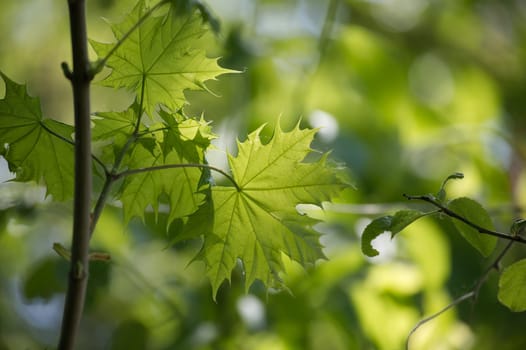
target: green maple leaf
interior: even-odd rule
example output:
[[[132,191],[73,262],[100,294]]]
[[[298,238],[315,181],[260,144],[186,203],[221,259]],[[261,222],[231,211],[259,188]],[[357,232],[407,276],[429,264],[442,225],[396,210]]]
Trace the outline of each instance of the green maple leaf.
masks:
[[[95,113],[93,120],[94,125],[92,133],[92,140],[105,140],[126,139],[130,137],[135,129],[138,111],[136,102],[131,107],[124,111],[120,112],[103,112]]]
[[[207,58],[203,49],[196,47],[206,30],[202,23],[202,19],[197,11],[179,11],[176,7],[162,16],[156,17],[150,16],[136,29],[108,59],[107,64],[112,70],[110,74],[99,83],[106,86],[118,88],[124,88],[134,91],[142,102],[146,112],[151,116],[157,104],[162,104],[174,112],[187,103],[183,92],[185,89],[198,90],[206,89],[204,82],[213,79],[219,75],[233,71],[222,68],[217,64],[217,59]],[[135,7],[122,22],[111,26],[115,37],[119,42],[127,32],[143,15],[147,10],[143,1],[139,1]],[[102,60],[116,45],[91,41],[91,45]]]
[[[119,154],[134,132],[136,127],[140,107],[136,101],[128,109],[118,112],[103,112],[95,113],[92,119],[94,126],[92,130],[92,138],[95,142],[95,149],[102,153],[100,156],[107,164],[113,164],[115,160],[115,156]]]
[[[126,222],[135,217],[144,218],[144,212],[150,205],[157,214],[161,203],[168,204],[168,224],[178,218],[187,216],[195,212],[205,199],[205,194],[201,192],[203,172],[201,168],[195,167],[186,167],[172,168],[171,165],[200,164],[204,163],[204,152],[209,145],[213,136],[207,123],[202,120],[186,119],[179,115],[173,115],[161,111],[161,116],[171,124],[153,125],[149,128],[153,131],[146,137],[140,139],[134,147],[125,166],[130,169],[136,169],[158,167],[155,169],[127,176],[123,184],[120,199],[123,203],[124,217]]]
[[[328,167],[325,154],[316,162],[303,162],[306,156],[311,153],[310,144],[317,130],[295,128],[289,132],[283,132],[278,125],[270,142],[262,144],[259,136],[261,128],[250,134],[245,142],[238,144],[238,157],[228,157],[233,177],[239,188],[218,186],[212,188],[213,214],[213,226],[211,232],[205,235],[205,243],[197,258],[204,260],[208,276],[212,283],[214,296],[223,280],[230,280],[231,273],[239,258],[243,263],[247,290],[256,279],[262,280],[267,286],[280,286],[279,274],[283,272],[282,253],[303,265],[311,264],[324,257],[319,240],[319,234],[311,228],[317,221],[305,215],[300,215],[296,209],[297,204],[308,204],[321,205],[322,201],[327,201],[349,185],[339,177],[339,169]]]
[[[39,183],[43,180],[47,188],[47,193],[53,196],[54,200],[66,200],[72,197],[74,171],[73,166],[74,152],[71,137],[74,131],[73,127],[51,119],[43,118],[39,99],[29,96],[24,85],[17,84],[0,72],[0,75],[5,82],[6,90],[4,99],[0,100],[0,142],[2,150],[2,154],[9,164],[9,169],[16,174],[16,181],[34,181]]]

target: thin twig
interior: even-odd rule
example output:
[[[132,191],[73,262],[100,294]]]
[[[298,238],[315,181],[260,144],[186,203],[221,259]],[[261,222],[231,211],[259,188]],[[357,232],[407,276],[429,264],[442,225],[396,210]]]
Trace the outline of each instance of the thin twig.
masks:
[[[132,137],[136,138],[138,137],[141,124],[142,116],[144,112],[144,98],[146,79],[146,75],[142,75],[141,86],[141,91],[139,105],[137,119],[134,130],[133,129]],[[128,149],[124,148],[122,153],[125,153]]]
[[[314,80],[319,71],[326,56],[327,50],[331,41],[331,35],[333,31],[338,10],[341,0],[330,0],[327,6],[326,14],[320,32],[317,42],[317,56],[307,65],[303,68],[301,74],[299,74],[292,93],[292,100],[299,116],[306,113],[306,101],[307,92],[312,86]],[[257,4],[253,10],[257,11]],[[255,17],[257,17],[257,13],[255,11]]]
[[[479,291],[482,286],[488,277],[490,272],[494,270],[500,271],[500,263],[501,261],[512,246],[514,242],[515,241],[508,241],[507,245],[505,247],[493,262],[494,263],[490,264],[484,273],[478,281],[474,289],[475,293],[475,299],[478,297]]]
[[[143,106],[145,86],[145,78],[143,75],[141,86],[141,91],[137,119],[135,123],[134,129],[132,133],[129,137],[126,143],[120,151],[116,158],[115,162],[110,173],[114,174],[117,172],[125,156],[129,149],[137,140],[139,136],[139,132],[141,124],[141,120],[143,113]]]
[[[513,236],[500,232],[487,229],[476,224],[467,219],[453,211],[449,209],[428,195],[421,195],[415,196],[404,194],[404,198],[405,197],[410,200],[420,200],[431,203],[435,206],[440,209],[440,211],[451,217],[461,221],[475,229],[480,233],[497,237],[502,238],[508,240],[526,244],[526,239],[525,239],[518,235]]]
[[[122,172],[115,174],[114,177],[116,179],[132,175],[146,172],[162,170],[180,168],[197,168],[208,169],[219,173],[226,177],[229,181],[233,184],[237,191],[241,191],[240,187],[232,176],[223,170],[219,168],[207,164],[191,163],[186,163],[182,164],[168,164],[156,166],[126,170]]]
[[[75,146],[75,142],[72,140],[68,139],[57,133],[51,129],[42,122],[40,124],[42,128],[52,135],[65,142],[73,146]],[[92,154],[91,155],[92,159],[102,167],[105,173],[109,173],[104,163],[96,156]]]
[[[107,175],[102,189],[97,199],[95,206],[91,215],[90,228],[90,239],[93,234],[96,226],[101,215],[110,193],[111,187],[114,181],[111,176],[112,175]]]
[[[143,77],[141,88],[141,92],[137,118],[133,132],[129,137],[126,143],[118,154],[110,172],[106,172],[106,178],[102,190],[98,197],[91,217],[90,238],[93,234],[96,226],[108,199],[113,183],[118,179],[115,175],[129,149],[138,138],[141,121],[141,117],[143,113],[143,108],[144,86],[145,78]]]
[[[160,127],[158,128],[145,130],[137,133],[137,137],[141,137],[145,135],[151,134],[162,131],[166,131],[172,129],[169,127]]]
[[[405,349],[409,350],[409,346],[410,338],[414,332],[420,328],[424,324],[434,319],[453,307],[456,306],[462,302],[471,298],[474,297],[475,293],[474,291],[470,291],[456,299],[445,307],[428,317],[421,320],[415,325],[406,338]]]
[[[410,337],[423,325],[439,316],[451,308],[458,305],[464,301],[470,299],[477,300],[479,293],[481,288],[487,280],[491,271],[500,269],[500,263],[509,250],[513,246],[514,241],[509,241],[505,247],[498,255],[492,263],[488,267],[477,281],[475,285],[472,290],[464,294],[456,299],[445,307],[430,316],[423,319],[418,322],[409,333],[406,339],[405,348],[407,350],[409,350],[409,345]]]
[[[145,81],[145,77],[142,78],[141,91],[137,119],[132,133],[129,137],[126,143],[120,151],[110,171],[106,173],[106,179],[98,198],[92,213],[91,219],[90,238],[93,234],[97,223],[101,215],[110,194],[111,188],[114,182],[118,180],[120,176],[116,174],[125,156],[129,149],[137,140],[140,136],[140,132],[141,118],[143,114],[143,108]]]
[[[320,54],[320,58],[325,54],[327,46],[328,46],[333,29],[334,25],[334,21],[338,12],[337,11],[339,6],[340,0],[330,0],[327,10],[321,33],[320,34],[318,42],[318,49]]]

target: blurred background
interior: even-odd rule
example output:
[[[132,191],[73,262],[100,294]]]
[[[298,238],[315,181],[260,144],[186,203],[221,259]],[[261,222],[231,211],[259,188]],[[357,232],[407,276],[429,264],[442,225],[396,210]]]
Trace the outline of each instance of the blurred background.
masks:
[[[161,224],[135,222],[124,228],[119,210],[108,206],[94,235],[93,249],[111,253],[112,263],[92,263],[87,303],[78,349],[314,349],[402,349],[408,333],[416,323],[470,290],[492,259],[484,259],[458,235],[447,221],[427,218],[415,223],[391,241],[386,233],[374,241],[381,254],[372,260],[361,255],[359,235],[371,219],[415,203],[405,203],[402,194],[436,193],[443,179],[456,170],[465,173],[465,179],[448,184],[448,195],[474,197],[489,209],[497,228],[506,232],[514,218],[524,215],[526,183],[523,167],[526,154],[526,0],[218,0],[206,2],[221,24],[220,33],[207,38],[209,55],[221,57],[221,65],[244,72],[222,76],[208,85],[219,97],[200,92],[188,92],[187,115],[204,114],[220,137],[208,159],[225,169],[225,151],[235,152],[235,142],[263,123],[274,125],[280,116],[283,129],[289,129],[300,120],[303,127],[321,127],[313,148],[331,152],[332,159],[346,164],[356,189],[346,191],[338,201],[312,213],[326,221],[318,226],[329,259],[306,271],[290,261],[285,281],[291,292],[266,290],[257,284],[245,295],[240,271],[235,274],[231,286],[223,285],[215,303],[201,263],[188,264],[199,248],[200,242],[185,242],[172,247]],[[5,181],[12,178],[3,159],[0,163],[0,189],[0,349],[53,349],[57,343],[68,265],[51,250],[54,241],[69,246],[71,203],[51,203],[42,188]],[[0,16],[0,69],[18,83],[27,83],[30,93],[41,98],[45,116],[71,123],[71,90],[61,71],[59,62],[70,61],[66,0],[2,1]],[[511,313],[496,300],[498,274],[492,274],[475,303],[467,302],[420,328],[411,339],[411,349],[526,349],[524,331],[526,315]],[[99,41],[113,40],[105,20],[118,21],[134,4],[133,0],[88,0],[90,37]],[[93,111],[122,110],[132,101],[128,93],[93,87]],[[524,248],[516,246],[504,262],[514,261],[524,255]]]

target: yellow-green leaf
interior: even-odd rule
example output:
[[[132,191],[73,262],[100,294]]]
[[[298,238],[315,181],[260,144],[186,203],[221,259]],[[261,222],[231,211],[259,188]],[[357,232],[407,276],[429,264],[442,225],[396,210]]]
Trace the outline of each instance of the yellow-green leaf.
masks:
[[[55,200],[65,200],[71,198],[73,187],[73,147],[71,137],[74,130],[72,126],[50,119],[43,118],[39,99],[29,96],[24,85],[19,85],[0,72],[0,74],[6,85],[5,99],[0,100],[0,152],[8,162],[10,170],[15,173],[17,181],[26,181],[45,182],[48,194],[52,195]]]
[[[338,169],[328,167],[325,154],[316,162],[304,162],[305,157],[311,152],[310,144],[316,131],[296,128],[289,132],[283,132],[278,125],[271,140],[266,144],[262,143],[259,135],[261,128],[250,134],[245,142],[238,144],[238,157],[228,157],[234,179],[240,188],[219,186],[211,188],[214,211],[212,232],[205,233],[205,243],[199,256],[204,262],[215,293],[224,280],[229,280],[238,259],[242,260],[245,276],[247,290],[256,279],[262,280],[267,286],[280,286],[280,273],[284,272],[282,253],[303,265],[313,264],[317,259],[325,258],[319,240],[319,235],[312,227],[317,221],[297,212],[296,206],[303,203],[319,205],[324,201],[328,201],[349,185],[338,176]]]
[[[203,172],[201,168],[195,167],[184,167],[185,164],[203,164],[205,151],[213,137],[207,123],[202,120],[186,119],[176,120],[180,115],[175,116],[167,113],[162,113],[163,118],[170,121],[169,126],[165,125],[161,128],[149,133],[147,137],[140,138],[123,165],[129,169],[141,169],[155,167],[167,167],[163,169],[155,169],[127,176],[123,183],[119,199],[123,202],[124,218],[126,222],[135,217],[143,218],[145,210],[150,206],[157,214],[159,206],[163,202],[168,205],[168,225],[174,220],[187,216],[195,212],[205,199],[205,194],[201,192],[201,188]],[[169,167],[173,165],[183,166],[178,168]],[[152,129],[156,129],[155,124]]]
[[[99,83],[103,85],[118,88],[125,88],[136,93],[146,112],[151,116],[157,104],[162,104],[174,111],[187,104],[183,91],[187,89],[196,90],[205,90],[205,81],[215,78],[219,75],[233,71],[218,66],[217,59],[208,58],[199,40],[207,31],[197,10],[191,11],[179,11],[175,8],[160,16],[149,16],[137,29],[132,32],[109,58],[106,65],[113,71]],[[139,1],[133,10],[125,18],[121,23],[110,25],[114,35],[118,42],[123,39],[125,35],[139,20],[148,10],[143,1]],[[103,43],[91,41],[92,46],[101,60],[114,48],[115,43]]]

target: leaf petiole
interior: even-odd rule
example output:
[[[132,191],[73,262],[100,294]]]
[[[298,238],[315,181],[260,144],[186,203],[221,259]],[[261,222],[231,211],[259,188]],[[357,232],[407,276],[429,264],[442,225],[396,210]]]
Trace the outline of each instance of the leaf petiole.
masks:
[[[189,163],[184,164],[168,164],[162,165],[143,168],[131,169],[123,171],[114,175],[113,178],[115,180],[119,179],[119,178],[141,173],[153,171],[170,169],[181,168],[197,168],[208,169],[219,173],[226,177],[234,186],[238,192],[242,191],[241,187],[240,187],[232,176],[223,170],[213,166],[207,164]]]
[[[62,244],[58,243],[54,243],[53,245],[53,249],[57,254],[63,258],[68,261],[71,261],[71,251],[65,248]],[[93,252],[89,254],[88,259],[90,261],[109,261],[112,259],[111,258],[110,254],[101,252]]]

